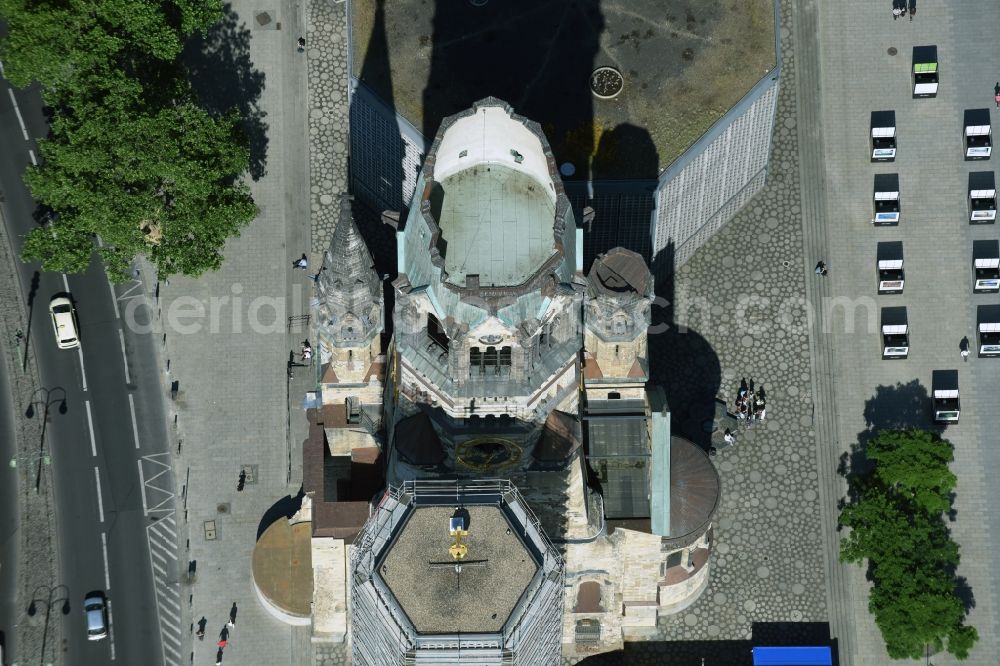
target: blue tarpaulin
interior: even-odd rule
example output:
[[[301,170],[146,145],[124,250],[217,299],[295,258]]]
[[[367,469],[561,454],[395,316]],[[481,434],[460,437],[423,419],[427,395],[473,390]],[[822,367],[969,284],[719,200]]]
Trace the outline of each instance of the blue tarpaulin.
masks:
[[[754,647],[752,650],[754,666],[832,666],[832,652],[830,647]]]

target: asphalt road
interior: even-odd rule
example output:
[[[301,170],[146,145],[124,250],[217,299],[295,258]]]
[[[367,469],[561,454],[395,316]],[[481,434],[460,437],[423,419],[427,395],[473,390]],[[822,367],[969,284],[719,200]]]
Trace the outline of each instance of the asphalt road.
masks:
[[[49,417],[41,448],[51,455],[58,528],[59,576],[49,589],[35,591],[35,598],[52,605],[51,621],[63,621],[64,663],[68,665],[129,664],[159,664],[164,662],[150,553],[146,529],[150,524],[142,478],[143,458],[168,451],[167,425],[152,335],[124,323],[127,302],[142,294],[137,282],[111,288],[101,267],[94,261],[85,274],[68,276],[41,271],[37,265],[21,263],[18,267],[30,318],[27,340],[37,360],[41,385],[33,397],[35,418]],[[5,80],[0,91],[0,188],[4,195],[3,207],[17,254],[24,234],[34,226],[35,204],[20,179],[35,150],[34,139],[48,132],[37,94],[15,90],[16,110]],[[52,296],[68,292],[75,303],[79,321],[81,348],[72,350],[57,349],[47,307]],[[90,591],[106,592],[110,610],[111,635],[107,641],[87,641],[81,600]],[[137,308],[137,318],[149,320],[145,307]],[[70,601],[69,613],[61,614],[63,597]],[[14,405],[14,409],[28,410],[29,405]]]

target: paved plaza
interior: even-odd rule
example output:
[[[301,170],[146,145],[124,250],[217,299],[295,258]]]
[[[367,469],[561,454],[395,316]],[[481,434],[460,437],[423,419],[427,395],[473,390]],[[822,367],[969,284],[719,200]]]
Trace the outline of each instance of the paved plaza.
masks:
[[[838,458],[867,427],[863,409],[878,387],[919,380],[926,388],[932,368],[959,367],[964,398],[962,423],[945,434],[956,443],[958,489],[955,537],[963,547],[963,568],[977,601],[970,618],[982,638],[969,664],[993,664],[998,631],[990,553],[1000,548],[1000,516],[980,517],[999,489],[986,487],[985,472],[1000,460],[996,447],[984,447],[983,435],[999,425],[986,400],[1000,389],[1000,375],[975,357],[962,367],[956,343],[971,330],[975,306],[989,297],[973,297],[968,286],[970,239],[991,237],[993,227],[970,230],[962,221],[965,173],[991,167],[963,165],[959,151],[961,109],[989,104],[986,64],[1000,62],[988,30],[1000,22],[1000,7],[990,6],[958,23],[947,7],[923,6],[914,22],[893,24],[887,7],[853,1],[844,3],[785,2],[781,9],[782,76],[768,186],[684,266],[661,294],[673,304],[661,310],[671,330],[650,337],[654,378],[675,401],[674,427],[700,443],[707,441],[705,405],[717,398],[731,404],[742,376],[767,388],[767,423],[739,434],[737,445],[714,458],[724,485],[709,586],[694,605],[660,623],[654,641],[584,663],[634,663],[727,664],[733,655],[745,655],[751,637],[793,621],[805,632],[830,621],[843,666],[890,663],[866,608],[864,570],[836,563],[835,503],[844,494]],[[300,334],[168,334],[166,352],[180,389],[177,432],[183,443],[179,479],[192,467],[187,489],[192,559],[198,562],[189,620],[207,615],[212,638],[236,599],[241,613],[226,654],[233,663],[347,664],[345,645],[310,645],[307,628],[292,630],[265,614],[248,584],[249,556],[259,519],[273,503],[297,489],[294,433],[289,437],[285,400],[292,394],[292,420],[302,418],[294,399],[310,383],[303,372],[287,384],[286,359]],[[310,284],[288,264],[304,250],[317,262],[332,232],[337,195],[346,188],[346,36],[343,4],[284,2],[275,13],[282,30],[258,28],[252,21],[257,8],[237,0],[232,6],[249,32],[249,59],[267,78],[258,104],[269,116],[266,174],[252,185],[262,215],[240,238],[231,241],[223,270],[195,281],[177,279],[163,289],[163,312],[176,294],[229,295],[238,283],[245,294],[285,296],[305,313]],[[890,303],[910,305],[914,350],[908,362],[879,362],[874,335],[822,334],[827,319],[819,306],[811,334],[801,298],[874,296],[874,242],[884,239],[905,241],[908,283],[905,297]],[[896,230],[873,230],[869,224],[872,174],[898,171],[904,184],[905,222]],[[866,159],[868,110],[895,107],[903,121],[898,163],[873,168]],[[936,43],[946,64],[938,100],[909,100],[908,48],[919,43]],[[238,495],[234,483],[242,463],[258,464],[258,482]],[[207,663],[215,647],[193,640],[196,663]],[[826,282],[811,273],[820,257],[832,266]],[[219,538],[206,541],[202,527],[205,520],[216,520]],[[298,34],[307,35],[306,53],[295,50]],[[982,63],[963,73],[954,63]],[[899,48],[894,61],[885,53],[889,45]]]
[[[1000,524],[988,507],[997,503],[1000,488],[986,481],[1000,461],[1000,453],[988,437],[1000,424],[994,404],[1000,376],[994,360],[971,358],[963,364],[958,343],[967,334],[975,348],[975,305],[997,302],[997,296],[971,294],[972,240],[998,237],[995,225],[969,226],[966,197],[969,171],[995,170],[995,161],[965,162],[962,155],[962,121],[964,109],[990,107],[994,123],[1000,119],[991,102],[1000,54],[993,32],[1000,21],[1000,6],[993,2],[980,6],[920,2],[915,19],[894,22],[886,5],[853,1],[819,5],[819,62],[800,94],[813,101],[803,116],[823,129],[803,155],[804,216],[811,243],[823,248],[831,272],[827,280],[813,280],[810,296],[815,304],[835,297],[859,304],[855,324],[846,323],[844,311],[818,312],[817,379],[823,399],[819,411],[826,497],[824,508],[829,542],[835,502],[843,492],[843,482],[827,473],[851,444],[878,427],[892,426],[930,427],[930,378],[933,369],[958,369],[962,403],[961,421],[942,433],[956,445],[952,469],[958,476],[951,533],[961,548],[962,560],[956,575],[964,579],[974,601],[968,622],[978,629],[981,641],[964,663],[944,654],[931,657],[936,666],[959,663],[996,665],[1000,635],[994,555],[1000,545]],[[851,566],[832,573],[831,594],[839,597],[831,610],[831,620],[841,640],[843,663],[871,666],[889,663],[879,634],[867,612],[867,588],[862,567]],[[901,361],[881,361],[877,309],[888,306],[906,306],[911,329],[909,358]],[[869,113],[883,108],[896,111],[900,150],[895,163],[868,163]],[[905,290],[901,296],[876,296],[876,244],[881,241],[903,241]],[[921,45],[937,45],[942,81],[937,99],[911,99],[911,49]],[[898,172],[903,213],[899,227],[872,227],[873,175]],[[876,321],[864,313],[870,305]]]

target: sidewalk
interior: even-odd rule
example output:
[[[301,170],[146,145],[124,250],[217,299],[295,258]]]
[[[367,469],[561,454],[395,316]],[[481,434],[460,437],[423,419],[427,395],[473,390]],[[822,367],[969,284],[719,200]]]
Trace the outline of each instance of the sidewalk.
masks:
[[[182,663],[215,664],[219,635],[228,621],[231,604],[237,603],[238,619],[229,631],[223,664],[306,666],[313,659],[308,627],[291,627],[270,616],[256,598],[251,579],[251,556],[264,513],[284,497],[297,494],[301,483],[301,455],[289,421],[301,416],[302,393],[312,385],[310,368],[296,368],[289,379],[288,357],[309,335],[307,329],[289,327],[289,318],[308,313],[312,283],[303,271],[292,270],[291,262],[305,252],[319,263],[311,245],[308,168],[306,54],[297,50],[297,38],[306,34],[304,1],[287,0],[266,5],[266,11],[246,0],[232,0],[231,9],[239,32],[231,48],[245,48],[254,75],[264,75],[260,98],[250,101],[261,111],[267,138],[255,144],[266,149],[263,174],[249,185],[259,209],[258,217],[240,236],[229,241],[221,270],[195,279],[177,277],[160,283],[162,321],[166,335],[166,356],[171,380],[179,384],[174,406],[181,451],[176,470],[180,485],[187,479],[185,499],[192,580],[184,595],[191,648]],[[195,639],[194,632],[201,617],[207,620],[204,640]],[[247,473],[244,491],[236,490],[241,469]]]

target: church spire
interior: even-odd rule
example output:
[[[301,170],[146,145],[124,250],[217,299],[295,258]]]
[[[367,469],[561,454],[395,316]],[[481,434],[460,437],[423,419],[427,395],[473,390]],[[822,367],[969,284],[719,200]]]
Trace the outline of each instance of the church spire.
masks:
[[[351,196],[344,194],[341,198],[341,211],[329,248],[325,253],[322,267],[316,281],[319,299],[318,310],[320,335],[336,347],[349,347],[365,345],[383,329],[383,300],[381,284],[370,253],[353,218]]]

